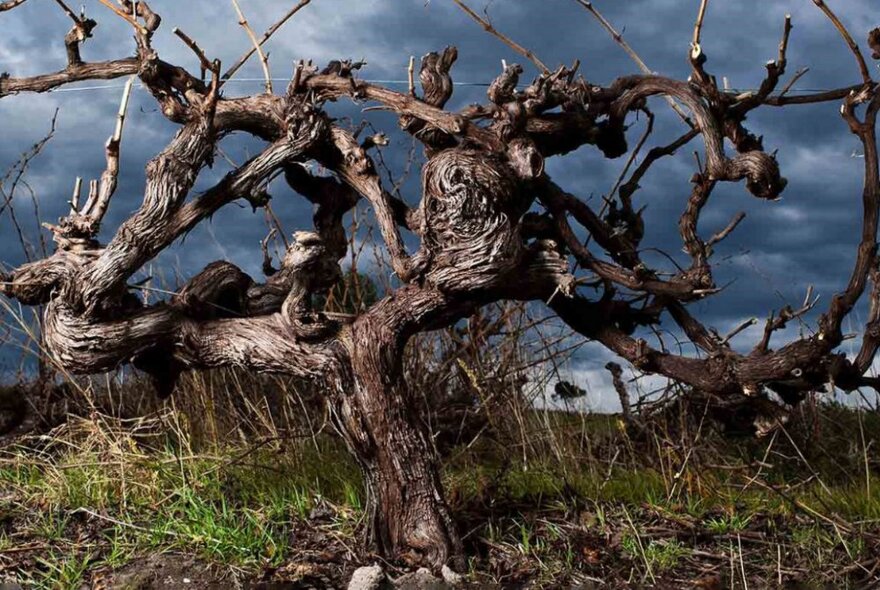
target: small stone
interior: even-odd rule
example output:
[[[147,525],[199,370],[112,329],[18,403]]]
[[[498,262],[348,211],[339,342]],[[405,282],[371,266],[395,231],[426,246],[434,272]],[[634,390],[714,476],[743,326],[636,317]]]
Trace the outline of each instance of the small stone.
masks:
[[[457,586],[461,584],[464,579],[462,575],[454,571],[447,565],[443,565],[441,570],[441,574],[446,583],[452,586]]]
[[[395,581],[395,587],[399,590],[447,590],[452,587],[451,584],[435,576],[427,568],[421,568],[418,571],[402,576]]]
[[[353,574],[348,586],[348,590],[379,590],[385,578],[384,570],[378,565],[371,566],[358,568]]]

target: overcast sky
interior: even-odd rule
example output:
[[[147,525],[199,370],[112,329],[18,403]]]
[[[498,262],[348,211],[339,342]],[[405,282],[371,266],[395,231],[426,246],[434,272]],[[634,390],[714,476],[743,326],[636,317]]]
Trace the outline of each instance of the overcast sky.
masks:
[[[734,280],[722,295],[692,306],[695,313],[722,332],[753,316],[762,317],[787,301],[799,304],[809,283],[825,300],[846,281],[853,262],[860,224],[861,161],[858,144],[838,115],[839,103],[754,111],[747,126],[764,137],[767,150],[779,149],[780,167],[790,182],[781,201],[773,203],[756,202],[740,184],[718,189],[701,221],[701,232],[710,235],[725,226],[737,211],[746,211],[747,219],[716,251],[716,278],[720,285]],[[501,60],[523,63],[530,78],[535,69],[470,20],[449,0],[313,0],[268,45],[273,78],[288,79],[295,60],[365,59],[368,63],[361,75],[369,80],[405,80],[408,58],[456,44],[460,57],[452,72],[457,85],[450,109],[485,100],[485,84],[498,74]],[[53,113],[58,110],[56,135],[25,175],[45,221],[54,221],[62,214],[76,176],[98,177],[103,169],[103,144],[112,131],[122,80],[87,82],[48,94],[12,96],[0,100],[0,170],[6,169],[47,132]],[[789,74],[810,67],[796,87],[803,90],[844,86],[860,81],[855,62],[832,26],[810,0],[716,0],[710,3],[702,37],[710,71],[736,88],[754,88],[762,78],[766,61],[775,58],[785,14],[792,14],[794,25],[789,51]],[[639,71],[576,0],[469,0],[472,8],[487,10],[493,24],[552,66],[581,60],[581,73],[594,84],[607,84],[617,77]],[[656,73],[683,79],[690,73],[685,59],[699,0],[599,0],[594,2]],[[232,204],[164,255],[151,275],[165,275],[169,284],[218,258],[229,259],[259,278],[259,242],[266,230],[262,214]],[[229,1],[155,0],[150,4],[164,19],[154,45],[163,59],[197,70],[195,58],[171,32],[175,25],[194,38],[210,57],[231,65],[250,45]],[[0,13],[0,69],[15,76],[32,75],[64,67],[63,38],[70,24],[53,0],[30,0],[12,12]],[[104,239],[140,204],[146,162],[165,146],[175,131],[140,88],[134,94],[123,145],[120,185],[104,224]],[[646,207],[647,245],[660,248],[684,261],[677,226],[695,166],[693,145],[652,169],[636,199]],[[608,162],[590,146],[548,164],[549,174],[568,191],[597,201],[613,184],[626,158]],[[95,0],[85,0],[86,12],[101,23],[81,50],[86,61],[118,58],[134,53],[130,29]],[[580,385],[588,387],[592,406],[611,407],[603,365],[608,357],[595,346],[585,346],[566,368]],[[341,102],[330,110],[357,123],[366,118],[393,138],[383,157],[395,174],[401,174],[412,141],[398,132],[394,117],[361,111],[361,106]],[[880,17],[870,0],[828,1],[861,44]],[[310,227],[310,206],[281,185],[273,187],[273,205],[289,232]],[[262,31],[294,4],[294,0],[241,0],[242,7],[255,29]],[[0,216],[0,262],[15,267],[25,258],[7,212]],[[683,124],[659,100],[651,106],[661,116],[650,145],[666,144],[683,132]],[[28,240],[38,249],[39,240],[29,188],[19,186],[14,203]],[[228,96],[260,92],[262,73],[255,59],[225,89]],[[237,162],[260,148],[259,142],[233,137],[222,148]],[[403,187],[406,200],[417,204],[418,170]],[[222,164],[201,176],[197,189],[211,185],[225,170]],[[751,347],[759,327],[738,337],[739,346]],[[8,368],[18,361],[8,346],[0,359]],[[643,120],[632,129],[631,144],[635,145]]]

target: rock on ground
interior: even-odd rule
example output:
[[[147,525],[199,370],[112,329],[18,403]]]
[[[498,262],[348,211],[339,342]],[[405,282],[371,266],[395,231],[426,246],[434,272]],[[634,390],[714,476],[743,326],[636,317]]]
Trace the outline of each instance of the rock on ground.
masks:
[[[379,565],[358,568],[353,574],[348,586],[348,590],[381,590],[386,579],[384,571]]]

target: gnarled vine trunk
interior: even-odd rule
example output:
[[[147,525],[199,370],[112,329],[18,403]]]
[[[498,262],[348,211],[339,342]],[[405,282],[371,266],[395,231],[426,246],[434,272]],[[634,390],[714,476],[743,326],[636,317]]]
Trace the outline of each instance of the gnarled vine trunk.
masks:
[[[880,222],[880,172],[875,133],[880,95],[860,48],[822,0],[814,0],[841,32],[856,59],[863,80],[854,86],[812,95],[787,96],[788,87],[774,94],[785,71],[791,20],[786,18],[778,54],[757,91],[738,93],[717,86],[700,43],[701,11],[689,54],[691,75],[687,83],[652,74],[620,77],[605,88],[578,77],[578,64],[550,71],[534,54],[498,35],[539,67],[540,75],[522,88],[523,67],[509,63],[488,87],[488,102],[455,112],[444,109],[453,91],[450,71],[458,55],[454,47],[424,56],[419,74],[423,94],[397,92],[356,78],[361,63],[334,61],[322,70],[300,61],[284,94],[273,94],[266,55],[257,46],[267,76],[265,93],[239,98],[223,96],[220,89],[254,50],[221,76],[220,64],[181,31],[174,32],[195,54],[210,81],[159,59],[151,40],[161,21],[144,1],[101,0],[135,28],[136,57],[84,64],[78,46],[94,32],[96,22],[65,10],[75,23],[65,39],[68,63],[61,71],[29,77],[0,76],[0,98],[18,92],[44,92],[71,82],[136,75],[159,104],[161,115],[181,127],[166,148],[147,165],[142,204],[105,246],[98,241],[99,228],[116,190],[126,93],[113,134],[105,147],[107,168],[80,204],[81,181],[76,181],[71,213],[49,228],[58,247],[52,255],[0,275],[0,293],[27,305],[45,305],[43,337],[56,363],[70,373],[92,374],[130,363],[152,376],[159,395],[171,395],[180,372],[223,366],[290,375],[326,383],[335,423],[363,470],[368,497],[369,535],[381,553],[438,567],[450,562],[462,565],[462,544],[444,497],[437,460],[413,393],[400,376],[403,350],[412,334],[451,325],[486,304],[504,300],[540,301],[576,332],[605,346],[643,372],[663,375],[711,397],[783,410],[830,384],[851,391],[866,385],[880,389],[880,379],[866,375],[880,346],[880,265],[876,237]],[[753,196],[770,203],[787,187],[776,160],[743,124],[752,109],[841,100],[843,120],[864,147],[863,229],[851,278],[820,319],[817,332],[773,349],[774,334],[815,307],[817,299],[771,313],[761,338],[748,353],[730,346],[739,329],[724,337],[692,316],[687,306],[719,292],[712,275],[712,248],[737,228],[743,213],[707,240],[699,234],[700,217],[718,183],[742,181]],[[258,282],[229,262],[213,262],[165,302],[146,304],[130,292],[129,281],[144,265],[225,205],[243,199],[256,208],[268,203],[267,185],[281,174],[293,191],[315,204],[314,231],[297,232],[275,270],[263,242],[265,282]],[[544,161],[592,144],[608,159],[627,153],[627,118],[636,111],[648,114],[650,134],[654,118],[646,99],[665,95],[692,128],[670,145],[654,148],[600,210],[554,183]],[[633,197],[651,166],[700,135],[705,145],[678,228],[689,263],[652,269],[643,259],[644,219]],[[370,205],[400,286],[355,318],[333,319],[311,304],[338,280],[348,240],[342,219],[362,198]],[[413,208],[386,190],[368,152],[388,143],[381,133],[362,139],[325,113],[325,104],[344,97],[377,103],[398,115],[401,128],[423,144],[426,158],[419,206]],[[239,131],[265,141],[265,148],[202,194],[191,196],[198,175],[210,165],[222,139]],[[860,351],[850,359],[841,351],[842,323],[872,283],[870,311]],[[655,327],[668,320],[700,353],[670,353]],[[410,231],[421,243],[413,255],[408,252],[400,228]],[[875,59],[880,59],[880,29],[867,38]],[[22,4],[23,0],[0,2],[0,14]],[[308,163],[316,163],[330,174],[310,172]],[[470,11],[494,35],[492,24]],[[634,162],[647,134],[630,155]],[[278,25],[308,3],[301,2]]]
[[[402,310],[426,312],[444,298],[438,294],[407,292],[385,300],[356,322],[343,340],[351,359],[351,373],[344,377],[341,392],[333,403],[335,424],[362,469],[367,500],[367,515],[371,539],[382,554],[402,556],[412,563],[446,564],[452,562],[462,566],[463,550],[456,526],[444,497],[437,457],[415,396],[403,379],[401,361],[405,344],[413,332],[412,317]]]

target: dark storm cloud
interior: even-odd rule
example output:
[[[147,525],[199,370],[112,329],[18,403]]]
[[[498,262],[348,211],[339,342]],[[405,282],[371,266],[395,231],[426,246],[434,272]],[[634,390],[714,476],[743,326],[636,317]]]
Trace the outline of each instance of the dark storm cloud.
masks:
[[[717,251],[719,284],[735,280],[716,300],[695,305],[695,310],[722,329],[781,305],[783,298],[798,302],[810,282],[826,300],[846,279],[852,264],[860,225],[861,160],[834,104],[776,109],[768,107],[753,113],[747,125],[765,138],[767,149],[779,149],[779,161],[790,183],[780,203],[757,203],[738,185],[719,188],[704,216],[700,230],[707,235],[723,228],[737,211],[747,211],[746,221]],[[362,75],[368,79],[399,80],[405,78],[407,59],[454,43],[461,55],[452,73],[458,83],[450,108],[484,100],[484,84],[498,74],[501,60],[524,61],[462,14],[450,0],[314,0],[268,45],[274,77],[289,77],[295,59],[313,59],[318,63],[349,57],[369,62]],[[798,87],[827,88],[858,82],[856,65],[836,32],[812,3],[801,0],[721,0],[711,3],[702,38],[711,71],[735,88],[753,88],[761,82],[766,61],[775,58],[785,13],[792,14],[795,26],[789,49],[789,75],[802,66],[811,68]],[[33,164],[26,178],[38,197],[43,218],[50,221],[62,214],[75,176],[98,177],[103,167],[103,144],[111,130],[121,81],[80,84],[113,88],[10,97],[0,100],[0,168],[4,169],[45,132],[54,109],[60,109],[56,138]],[[638,70],[575,0],[471,0],[475,9],[486,7],[494,25],[553,65],[580,59],[583,76],[599,85]],[[595,1],[655,72],[684,79],[690,73],[685,58],[698,2],[677,0]],[[256,275],[259,265],[258,242],[266,232],[262,214],[232,204],[194,232],[144,272],[165,275],[170,284],[217,258],[229,258]],[[163,58],[195,69],[195,59],[170,32],[176,25],[196,39],[209,55],[230,64],[249,46],[227,2],[152,1],[165,21],[154,43]],[[63,36],[69,25],[53,4],[34,0],[0,17],[0,69],[22,76],[59,68],[64,62]],[[124,143],[120,186],[105,223],[104,239],[139,205],[144,180],[143,165],[167,143],[176,128],[161,117],[147,92],[135,92]],[[676,225],[690,190],[695,142],[677,156],[652,169],[636,198],[646,208],[649,243],[684,262]],[[557,182],[579,196],[597,201],[613,186],[624,160],[605,161],[595,149],[586,147],[567,157],[548,162],[548,170]],[[82,50],[87,61],[130,55],[133,46],[128,29],[94,0],[85,5],[102,23]],[[331,108],[336,117],[349,117],[356,123],[366,117],[393,138],[383,156],[396,175],[404,169],[411,143],[388,114],[362,114],[360,107],[343,101]],[[310,225],[309,206],[279,185],[273,187],[273,206],[289,230]],[[841,2],[840,14],[859,40],[877,23],[867,0]],[[292,5],[288,0],[249,0],[242,4],[256,30],[262,30]],[[651,145],[667,143],[683,132],[683,125],[659,99],[651,107],[661,115]],[[8,217],[0,218],[0,261],[17,266],[23,259]],[[241,81],[226,86],[229,95],[259,92],[262,73],[255,59],[238,74]],[[238,162],[260,150],[258,142],[234,137],[224,141],[224,150]],[[16,205],[35,243],[35,222],[28,217],[29,195],[20,190]],[[228,168],[219,158],[216,169],[203,174],[197,188],[209,187]],[[415,204],[419,190],[417,168],[403,186],[404,197]],[[632,130],[633,144],[642,128],[640,121]]]

